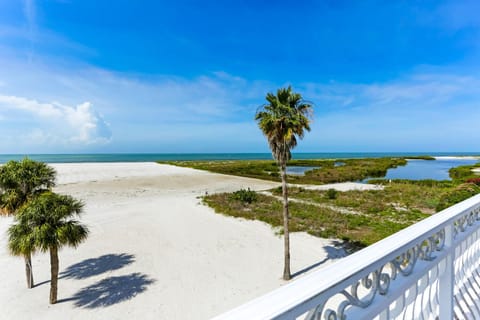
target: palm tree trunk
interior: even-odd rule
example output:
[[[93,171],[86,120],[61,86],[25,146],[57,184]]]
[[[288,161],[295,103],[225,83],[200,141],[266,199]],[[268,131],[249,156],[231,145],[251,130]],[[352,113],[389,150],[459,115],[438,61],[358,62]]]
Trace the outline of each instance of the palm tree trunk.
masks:
[[[283,199],[283,211],[284,233],[284,265],[283,280],[291,280],[290,263],[290,252],[289,229],[289,220],[288,197],[287,182],[286,169],[286,165],[284,162],[281,166],[282,191]]]
[[[50,304],[55,304],[57,301],[58,278],[59,265],[58,254],[58,248],[54,247],[50,247],[50,252],[51,274],[51,278],[50,299]]]
[[[33,288],[34,284],[33,276],[33,272],[31,258],[31,253],[24,255],[25,265],[26,276],[27,284],[27,288]]]

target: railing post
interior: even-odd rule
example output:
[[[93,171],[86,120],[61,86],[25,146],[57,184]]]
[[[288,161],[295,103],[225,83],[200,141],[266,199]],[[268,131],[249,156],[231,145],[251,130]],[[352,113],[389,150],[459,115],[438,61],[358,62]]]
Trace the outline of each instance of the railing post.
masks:
[[[444,273],[440,275],[439,282],[439,319],[442,320],[446,319],[450,320],[454,318],[453,308],[454,304],[454,280],[455,276],[454,271],[454,263],[455,249],[453,245],[454,236],[453,229],[453,223],[445,226],[445,249],[448,252],[445,258],[445,268]]]

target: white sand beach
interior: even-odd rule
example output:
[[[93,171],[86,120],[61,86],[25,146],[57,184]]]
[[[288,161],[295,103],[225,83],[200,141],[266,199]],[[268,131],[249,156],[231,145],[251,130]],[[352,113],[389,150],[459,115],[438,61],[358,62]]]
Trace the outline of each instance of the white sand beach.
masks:
[[[282,279],[283,241],[270,226],[260,222],[226,217],[201,204],[198,196],[208,193],[231,191],[249,187],[255,190],[263,190],[279,185],[273,182],[216,174],[190,169],[152,163],[84,163],[80,164],[52,164],[58,173],[58,184],[54,191],[71,195],[85,202],[85,211],[81,219],[90,229],[90,237],[76,249],[66,248],[60,251],[59,304],[48,305],[50,266],[48,253],[37,253],[33,258],[35,288],[26,289],[23,258],[9,256],[7,249],[7,230],[13,218],[0,217],[0,319],[208,319],[284,284]],[[303,233],[294,233],[291,240],[292,272],[296,273],[313,266],[322,266],[343,255],[343,251],[335,247],[333,241],[313,237]]]
[[[438,160],[474,160],[480,160],[480,157],[478,156],[435,156],[434,158]]]

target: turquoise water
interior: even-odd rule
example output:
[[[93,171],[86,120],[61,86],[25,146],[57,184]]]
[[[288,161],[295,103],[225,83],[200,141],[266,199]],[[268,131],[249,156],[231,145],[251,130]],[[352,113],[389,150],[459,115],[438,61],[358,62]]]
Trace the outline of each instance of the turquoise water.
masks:
[[[159,153],[157,154],[32,154],[28,155],[10,154],[0,154],[0,163],[4,163],[10,160],[20,160],[26,156],[34,160],[50,163],[71,163],[94,162],[144,162],[155,161],[194,160],[272,160],[271,153],[202,153],[163,154]],[[406,166],[396,168],[388,170],[385,179],[402,179],[421,180],[425,179],[444,180],[450,180],[448,170],[453,167],[475,164],[478,160],[466,159],[438,159],[429,161],[423,160],[409,160]],[[354,158],[403,157],[423,155],[440,156],[471,156],[480,154],[478,153],[431,153],[423,152],[421,153],[295,153],[292,155],[293,159],[341,159]],[[302,175],[309,170],[315,169],[317,167],[299,167],[289,166],[287,170],[287,174],[293,174]],[[335,165],[342,165],[341,160]]]
[[[64,162],[68,163],[83,162],[134,162],[157,161],[186,160],[241,160],[272,159],[271,153],[186,153],[168,154],[164,153],[136,154],[117,154],[0,154],[0,163],[4,163],[10,160],[19,160],[27,156],[34,160],[52,163],[60,163]],[[409,156],[425,155],[440,156],[477,155],[480,153],[447,153],[423,152],[419,153],[405,152],[391,152],[389,153],[293,153],[293,159],[322,159],[371,158],[386,157]]]

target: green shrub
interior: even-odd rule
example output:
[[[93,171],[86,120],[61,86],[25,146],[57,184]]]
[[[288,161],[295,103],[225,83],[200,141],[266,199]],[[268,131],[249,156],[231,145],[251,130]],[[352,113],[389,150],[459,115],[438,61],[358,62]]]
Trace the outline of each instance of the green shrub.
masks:
[[[331,188],[327,190],[326,195],[328,199],[332,199],[332,200],[337,198],[338,194],[338,191],[332,188]]]
[[[272,189],[271,188],[271,192],[275,195],[282,195],[283,191],[282,186],[277,186],[279,187],[276,187]],[[298,188],[289,188],[289,192],[292,192],[292,190],[296,190]]]
[[[462,182],[470,178],[474,177],[474,173],[472,171],[473,166],[458,166],[460,167],[456,167],[449,169],[449,175],[452,180]]]
[[[257,201],[258,197],[257,193],[249,188],[247,190],[243,189],[233,192],[229,197],[233,200],[241,201],[239,202],[250,204],[256,201]]]
[[[480,193],[480,187],[475,184],[471,183],[465,183],[460,185],[452,191],[446,193],[440,200],[436,208],[437,211],[440,211],[453,205],[469,198],[479,193]]]

